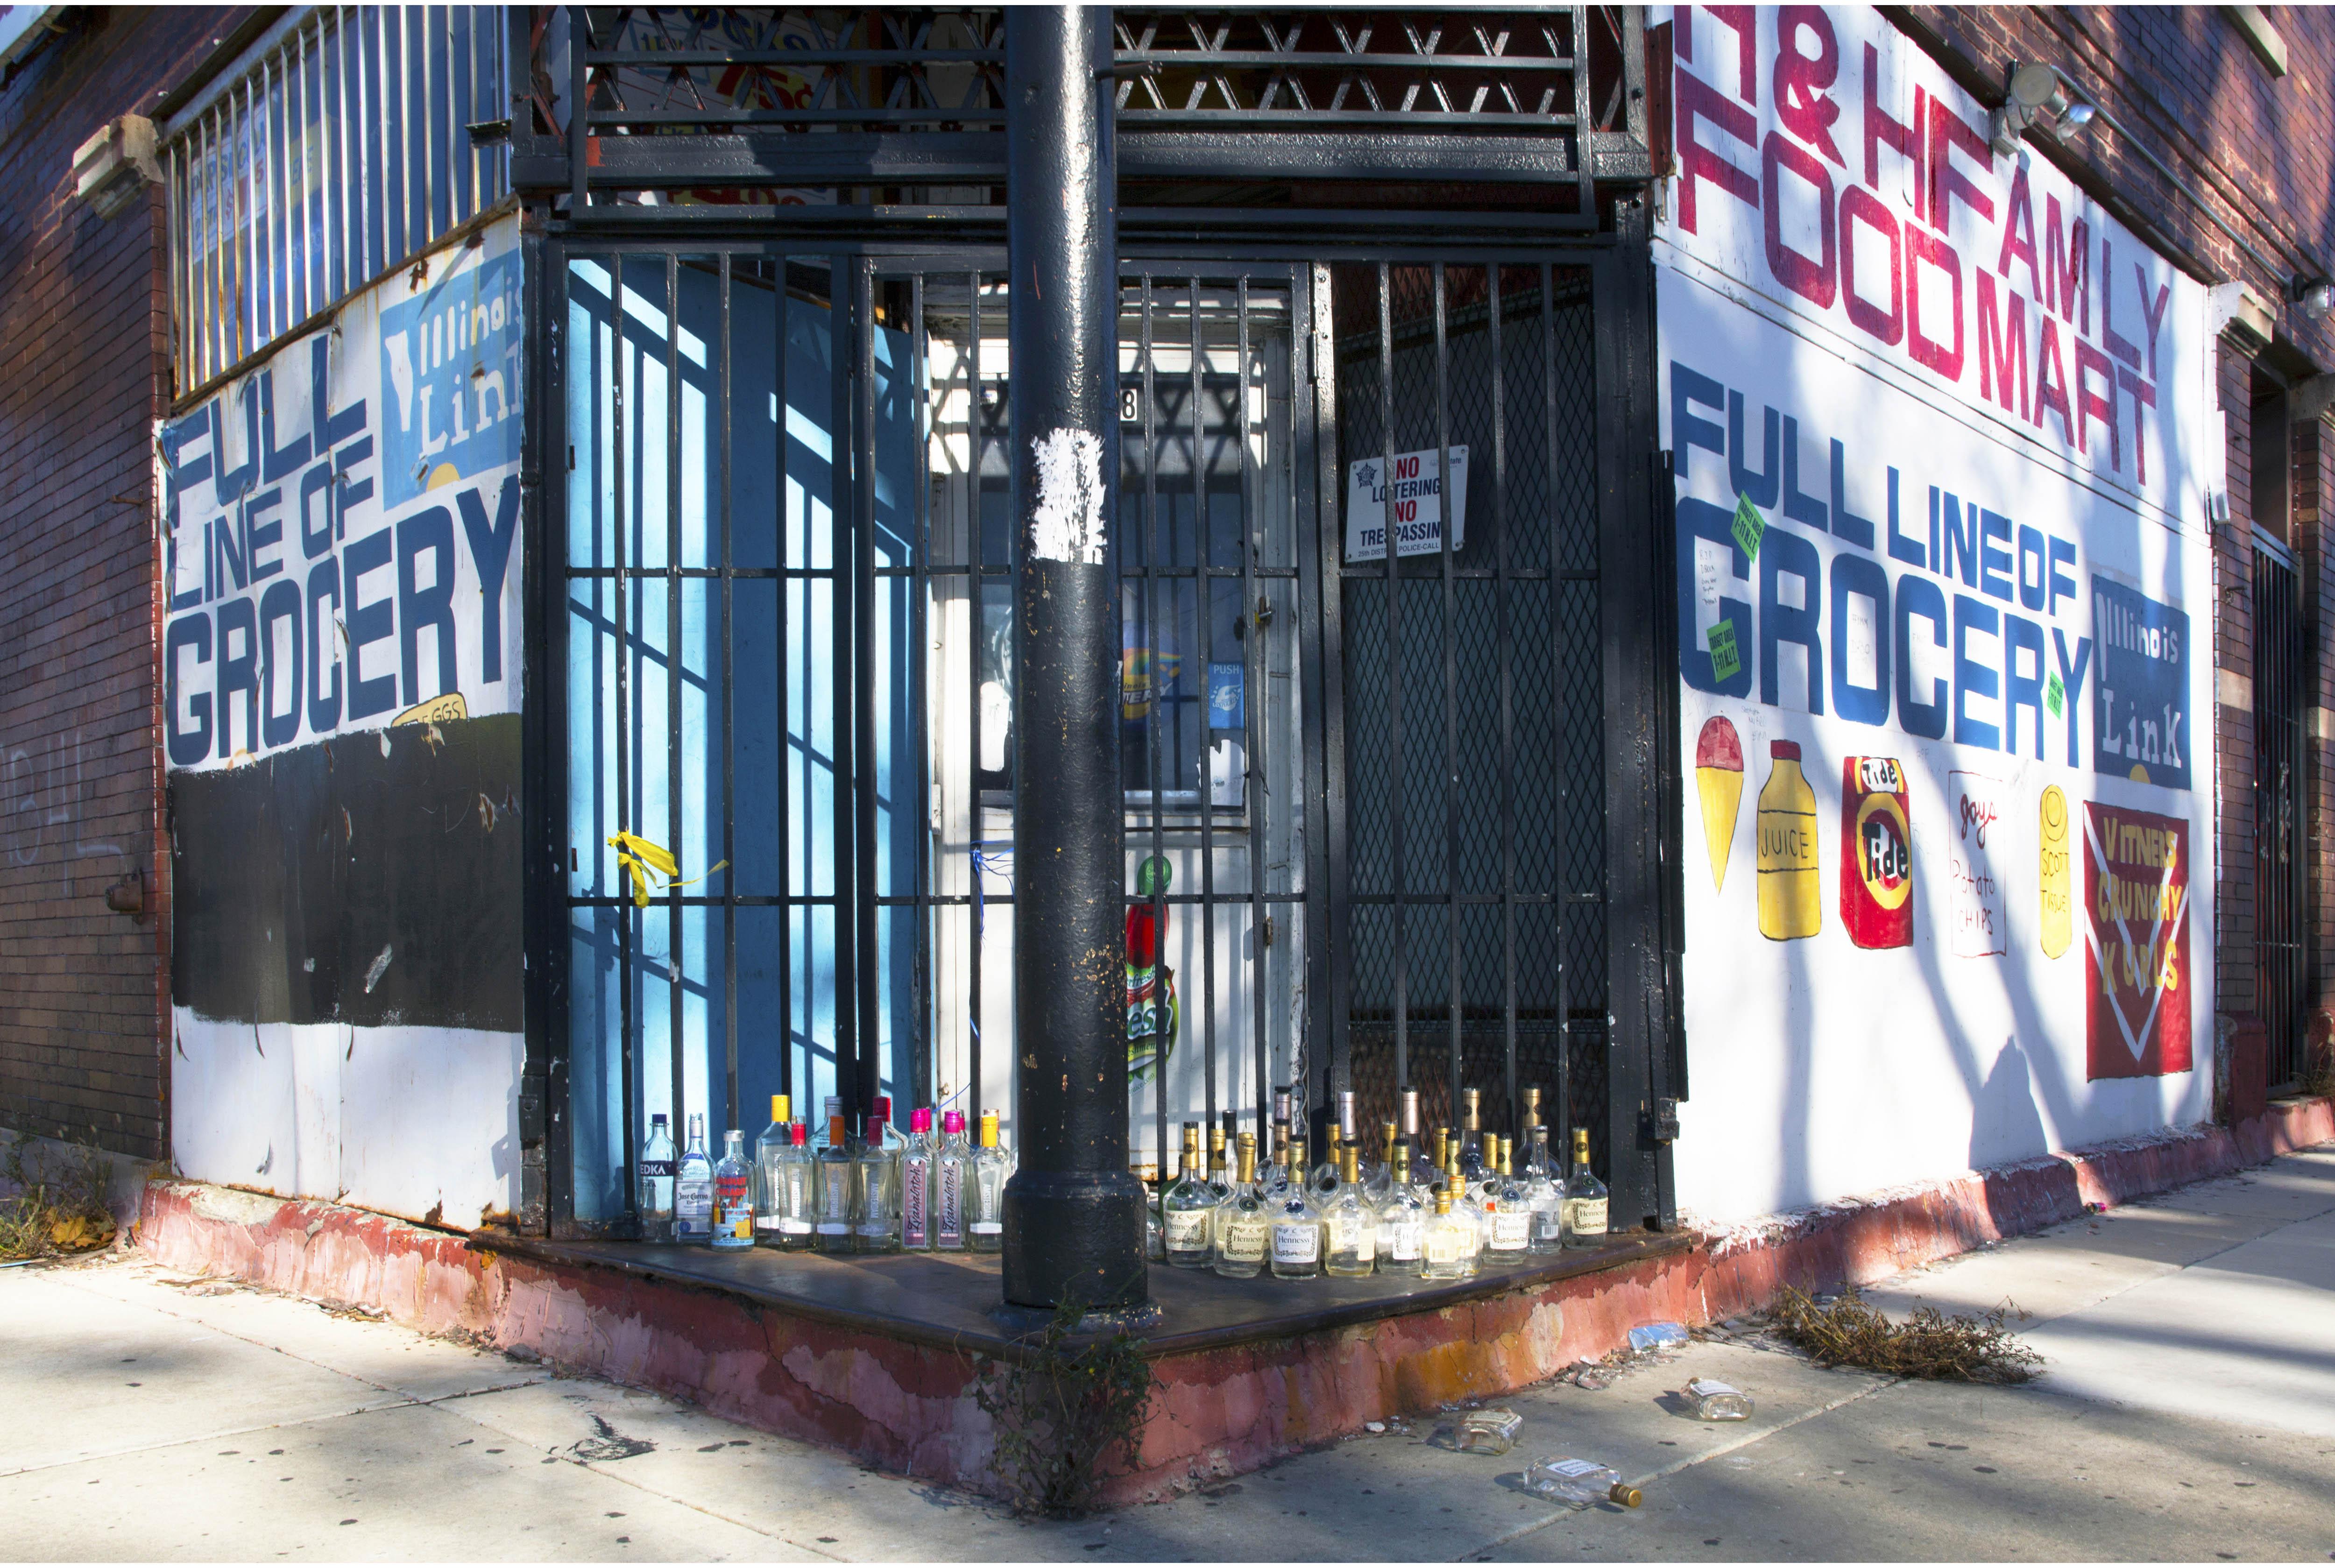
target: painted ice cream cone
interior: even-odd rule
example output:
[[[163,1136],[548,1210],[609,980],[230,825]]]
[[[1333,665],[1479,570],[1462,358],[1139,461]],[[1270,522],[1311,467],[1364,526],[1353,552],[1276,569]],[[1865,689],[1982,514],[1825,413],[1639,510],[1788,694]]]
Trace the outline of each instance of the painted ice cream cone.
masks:
[[[1722,889],[1735,828],[1744,777],[1742,751],[1739,735],[1729,719],[1716,715],[1707,721],[1699,734],[1695,764],[1707,846],[1715,890]]]

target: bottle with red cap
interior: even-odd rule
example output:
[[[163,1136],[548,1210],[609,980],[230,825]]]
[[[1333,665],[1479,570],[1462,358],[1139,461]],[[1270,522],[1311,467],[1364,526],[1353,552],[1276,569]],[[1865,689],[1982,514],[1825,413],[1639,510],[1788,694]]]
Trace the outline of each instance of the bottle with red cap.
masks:
[[[855,1158],[857,1173],[853,1223],[853,1251],[865,1253],[899,1251],[900,1244],[899,1151],[890,1133],[890,1097],[877,1096],[864,1125],[864,1137]]]

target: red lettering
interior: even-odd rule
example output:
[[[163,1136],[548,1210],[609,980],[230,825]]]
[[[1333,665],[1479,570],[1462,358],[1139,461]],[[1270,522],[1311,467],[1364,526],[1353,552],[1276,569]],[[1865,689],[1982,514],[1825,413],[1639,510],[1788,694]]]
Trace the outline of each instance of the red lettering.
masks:
[[[1681,68],[1674,70],[1674,88],[1681,173],[1679,196],[1679,220],[1682,230],[1698,233],[1698,183],[1706,179],[1750,206],[1759,206],[1759,181],[1749,172],[1739,168],[1695,136],[1695,121],[1701,119],[1748,145],[1757,139],[1756,117]]]
[[[2145,407],[2153,412],[2156,403],[2153,385],[2142,380],[2131,371],[2120,369],[2117,373],[2119,387],[2133,396],[2136,420],[2136,457],[2138,483],[2146,484],[2146,421],[2141,411]]]
[[[1864,182],[1869,188],[1879,189],[1877,156],[1879,147],[1884,144],[1906,158],[1918,158],[1918,146],[1912,125],[1896,121],[1879,102],[1879,62],[1876,48],[1869,43],[1864,46],[1865,85],[1863,140],[1865,167]],[[1916,121],[1920,113],[1917,94]]]
[[[2058,324],[2047,311],[2039,312],[2041,330],[2038,351],[2032,421],[2039,430],[2046,411],[2055,411],[2061,420],[2063,440],[2074,445],[2077,438],[2068,394],[2066,374],[2059,341]]]
[[[1981,398],[1993,398],[2005,411],[2012,411],[2016,388],[2016,411],[2022,420],[2028,418],[2029,402],[2024,296],[2006,287],[2007,309],[1998,310],[1995,276],[1982,269],[1975,269],[1977,333],[1981,379]]]
[[[2058,312],[2062,321],[2076,321],[2078,300],[2082,307],[2078,333],[2089,336],[2088,222],[2079,216],[2073,220],[2064,251],[2061,244],[2062,215],[2058,198],[2047,198],[2045,303]]]
[[[2023,260],[2030,271],[2030,291],[2044,298],[2044,284],[2037,256],[2031,197],[2026,168],[2019,167],[2015,170],[2003,219],[2003,240],[1995,270],[2001,274],[2007,285],[2010,279],[2010,267],[2013,260]]]
[[[2104,234],[2102,244],[2102,341],[2108,353],[2136,371],[2140,364],[2138,346],[2116,333],[2113,324],[2113,276],[2112,245]]]
[[[1838,247],[1841,289],[1850,322],[1887,345],[1898,343],[1904,329],[1904,276],[1899,225],[1880,200],[1861,186],[1851,186],[1843,193],[1839,202]],[[1855,291],[1855,225],[1861,223],[1886,239],[1889,250],[1888,276],[1891,300],[1886,315]]]
[[[1943,239],[1909,225],[1904,231],[1905,251],[1906,339],[1910,356],[1950,382],[1958,382],[1964,363],[1962,281],[1958,253]],[[1919,268],[1924,262],[1946,274],[1952,282],[1952,346],[1951,350],[1924,333],[1921,320]]]
[[[2156,378],[2156,348],[2159,333],[2169,301],[2169,286],[2161,285],[2151,305],[2145,270],[2139,263],[2135,263],[2136,283],[2142,302],[2147,337],[2148,375],[2153,382]]]
[[[2077,447],[2079,452],[2087,451],[2088,427],[2092,418],[2097,417],[2107,426],[2110,438],[2112,468],[2121,469],[2121,439],[2117,421],[2116,368],[2106,353],[2089,343],[2078,339],[2073,345],[2076,361]],[[2089,377],[2096,373],[2103,381],[2105,391],[2094,392]]]
[[[1834,192],[1829,171],[1812,155],[1772,131],[1767,137],[1763,150],[1762,202],[1767,256],[1771,272],[1782,284],[1824,308],[1831,307],[1836,295],[1836,241],[1834,218]],[[1788,248],[1781,234],[1780,170],[1786,167],[1817,192],[1821,255],[1814,258]]]
[[[1946,102],[1934,97],[1929,100],[1927,127],[1928,205],[1927,222],[1942,235],[1951,231],[1951,201],[1960,198],[1980,218],[1991,220],[1994,215],[1993,200],[1979,185],[1952,166],[1950,152],[1956,149],[1991,169],[1991,149],[1985,137],[1970,127]]]
[[[1778,50],[1772,72],[1778,118],[1790,133],[1843,168],[1846,166],[1829,131],[1840,114],[1840,106],[1826,93],[1838,74],[1839,50],[1830,18],[1820,6],[1787,5],[1777,15]],[[1812,56],[1800,49],[1802,29],[1815,34],[1818,51]]]

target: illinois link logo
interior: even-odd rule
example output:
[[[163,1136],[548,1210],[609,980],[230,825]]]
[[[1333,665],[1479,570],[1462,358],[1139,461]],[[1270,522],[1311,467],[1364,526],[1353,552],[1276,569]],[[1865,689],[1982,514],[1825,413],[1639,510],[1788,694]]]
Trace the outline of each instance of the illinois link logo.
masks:
[[[1851,756],[1844,760],[1840,905],[1844,926],[1856,946],[1872,949],[1910,946],[1913,938],[1912,859],[1909,798],[1902,766],[1895,759]]]

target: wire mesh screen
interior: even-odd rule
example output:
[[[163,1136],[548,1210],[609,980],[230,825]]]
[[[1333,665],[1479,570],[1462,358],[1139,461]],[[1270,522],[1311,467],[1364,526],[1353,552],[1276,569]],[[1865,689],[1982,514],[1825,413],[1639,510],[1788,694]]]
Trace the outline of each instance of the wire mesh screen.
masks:
[[[1515,1128],[1525,1088],[1536,1086],[1550,1126],[1588,1126],[1602,1163],[1605,1083],[1603,762],[1592,343],[1587,278],[1561,267],[1492,260],[1332,268],[1340,471],[1347,480],[1338,583],[1345,722],[1349,1048],[1361,1110],[1371,1119],[1393,1116],[1400,1087],[1419,1088],[1427,1123],[1449,1120],[1461,1088],[1479,1089],[1487,1127]]]
[[[2255,794],[2255,956],[2257,1010],[2268,1029],[2268,1084],[2273,1090],[2294,1086],[2303,1074],[2307,1047],[2305,1013],[2309,994],[2307,861],[2304,812],[2308,782],[2303,695],[2308,657],[2294,569],[2264,551],[2256,551],[2253,563]]]

